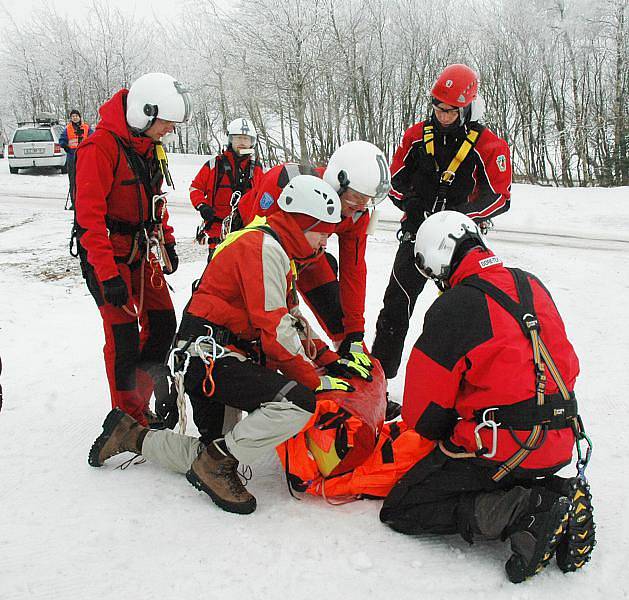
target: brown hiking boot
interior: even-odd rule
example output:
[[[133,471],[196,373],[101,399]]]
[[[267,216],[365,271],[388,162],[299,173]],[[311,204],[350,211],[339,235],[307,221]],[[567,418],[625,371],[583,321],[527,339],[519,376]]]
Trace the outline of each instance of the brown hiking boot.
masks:
[[[146,434],[149,430],[145,428],[119,408],[114,408],[107,416],[103,423],[103,432],[94,442],[89,453],[88,462],[91,466],[100,467],[107,459],[124,452],[131,452],[141,455],[142,443]]]
[[[195,460],[186,475],[189,482],[198,489],[208,494],[219,507],[228,512],[243,514],[251,514],[256,508],[256,499],[245,488],[241,482],[236,471],[238,464],[237,460],[230,455],[223,453],[215,443],[211,443]]]

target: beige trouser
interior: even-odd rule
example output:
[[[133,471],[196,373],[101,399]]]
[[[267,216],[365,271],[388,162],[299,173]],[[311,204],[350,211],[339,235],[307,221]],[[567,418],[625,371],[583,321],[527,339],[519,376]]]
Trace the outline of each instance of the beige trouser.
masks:
[[[232,430],[225,434],[225,442],[230,453],[241,463],[250,464],[257,458],[265,453],[272,451],[279,445],[299,432],[311,418],[312,414],[284,399],[263,404],[235,425]],[[166,468],[179,473],[186,473],[198,455],[203,449],[203,445],[195,438],[168,430],[149,431],[145,438],[142,447],[142,455]]]

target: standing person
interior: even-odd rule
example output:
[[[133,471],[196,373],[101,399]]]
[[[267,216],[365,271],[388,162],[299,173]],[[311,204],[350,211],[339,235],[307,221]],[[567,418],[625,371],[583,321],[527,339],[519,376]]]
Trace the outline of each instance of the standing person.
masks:
[[[168,223],[168,214],[161,188],[163,180],[171,181],[165,153],[160,141],[163,136],[173,131],[174,125],[189,119],[191,106],[188,92],[171,76],[160,73],[149,73],[136,80],[129,90],[120,90],[100,108],[100,119],[95,132],[77,150],[76,212],[80,256],[84,278],[102,316],[105,336],[104,356],[113,407],[119,407],[143,425],[147,425],[148,405],[153,386],[150,370],[165,360],[176,326],[175,314],[158,258],[160,254],[167,274],[173,273],[178,265],[173,229]]]
[[[254,127],[244,118],[237,118],[229,123],[227,128],[228,144],[224,152],[206,162],[193,180],[189,190],[191,203],[199,212],[204,222],[197,235],[197,240],[208,244],[209,259],[215,247],[220,243],[223,221],[232,211],[232,201],[237,203],[241,196],[258,183],[262,177],[263,171],[255,156],[255,148],[257,137]]]
[[[295,263],[309,260],[324,251],[328,236],[340,219],[340,201],[335,191],[323,181],[310,176],[297,177],[286,186],[278,200],[280,211],[228,236],[216,249],[185,309],[176,340],[176,351],[187,365],[184,383],[192,404],[194,420],[201,435],[199,440],[168,431],[149,432],[119,411],[113,410],[103,424],[103,432],[93,445],[89,459],[91,466],[100,466],[110,457],[124,451],[134,451],[186,475],[190,483],[210,496],[217,505],[227,511],[248,515],[256,509],[256,500],[243,486],[236,471],[239,462],[248,464],[299,432],[315,412],[316,392],[334,389],[345,392],[354,391],[349,383],[338,377],[354,374],[368,378],[368,373],[358,365],[342,360],[314,335],[299,311],[295,289]],[[222,410],[225,405],[247,411],[248,415],[222,437]]]
[[[74,211],[75,199],[75,153],[77,148],[87,137],[93,133],[91,127],[86,123],[82,121],[81,113],[74,108],[69,115],[70,121],[59,138],[59,143],[66,153],[66,168],[68,173],[69,183],[70,209]]]
[[[378,319],[372,353],[380,362],[388,379],[397,376],[410,319],[417,299],[425,284],[425,279],[418,274],[413,261],[413,244],[417,230],[427,215],[446,209],[464,213],[476,222],[481,223],[508,210],[511,184],[511,167],[509,147],[505,141],[481,124],[483,101],[478,95],[478,76],[471,68],[461,64],[454,64],[447,67],[437,79],[431,90],[433,112],[428,120],[415,124],[405,132],[401,145],[395,152],[391,166],[392,186],[389,196],[396,206],[405,212],[398,237],[400,242]]]
[[[574,443],[586,438],[577,410],[574,388],[580,365],[550,293],[534,275],[517,269],[507,269],[487,247],[478,227],[469,217],[449,210],[428,217],[419,228],[414,248],[416,269],[426,278],[432,278],[443,292],[426,313],[423,329],[412,351],[407,367],[402,415],[404,422],[426,438],[440,442],[432,454],[416,464],[394,487],[382,506],[381,520],[404,534],[459,534],[470,543],[475,536],[511,541],[512,555],[505,565],[508,578],[516,584],[540,571],[557,551],[557,563],[563,571],[576,570],[588,560],[594,543],[591,497],[583,476],[565,480],[553,474],[571,461]]]
[[[356,361],[371,370],[373,365],[363,345],[365,322],[364,318],[367,270],[365,260],[367,229],[370,219],[369,209],[385,199],[390,187],[389,175],[386,157],[375,145],[365,141],[353,141],[340,146],[331,156],[327,167],[314,168],[293,163],[281,164],[269,170],[258,184],[242,199],[239,208],[244,222],[249,222],[257,215],[268,215],[278,210],[277,199],[284,188],[296,175],[307,173],[321,177],[337,191],[341,200],[341,221],[334,227],[339,243],[339,260],[328,252],[300,268],[297,284],[299,291],[330,339],[338,345],[338,352],[345,358]]]

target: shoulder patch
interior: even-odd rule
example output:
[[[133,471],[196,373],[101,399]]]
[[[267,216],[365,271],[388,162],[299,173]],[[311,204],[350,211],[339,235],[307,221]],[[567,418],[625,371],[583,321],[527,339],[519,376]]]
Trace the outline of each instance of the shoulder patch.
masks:
[[[268,209],[274,204],[275,200],[271,194],[267,192],[265,192],[260,199],[259,204],[261,209],[266,210]]]
[[[498,155],[496,159],[496,163],[498,168],[501,172],[505,172],[507,168],[507,164],[505,154],[500,154],[502,155]]]

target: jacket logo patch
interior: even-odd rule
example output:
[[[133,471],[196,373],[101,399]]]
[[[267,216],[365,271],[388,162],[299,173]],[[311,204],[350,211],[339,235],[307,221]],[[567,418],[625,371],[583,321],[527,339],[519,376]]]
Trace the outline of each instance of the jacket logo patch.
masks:
[[[259,204],[261,208],[261,209],[266,210],[272,206],[275,201],[273,197],[270,193],[266,192],[265,192],[260,199]]]
[[[505,172],[507,168],[506,159],[505,155],[500,154],[496,159],[496,163],[498,167],[498,168],[501,172]]]
[[[491,256],[493,257],[486,258],[479,261],[479,265],[483,268],[486,268],[493,265],[500,264],[501,264],[501,260],[497,257],[495,256]]]

